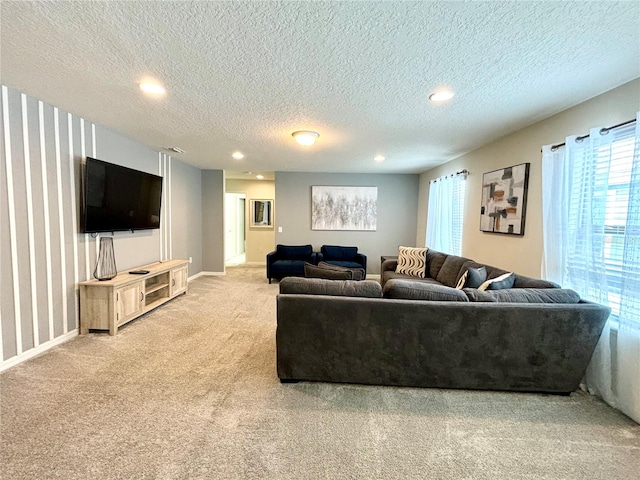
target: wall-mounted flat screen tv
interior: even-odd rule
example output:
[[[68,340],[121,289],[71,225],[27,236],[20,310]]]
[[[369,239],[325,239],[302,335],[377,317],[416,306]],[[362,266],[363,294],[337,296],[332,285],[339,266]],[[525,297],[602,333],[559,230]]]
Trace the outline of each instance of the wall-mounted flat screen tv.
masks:
[[[84,188],[83,233],[112,232],[130,230],[156,229],[160,228],[160,220],[162,189],[162,177],[88,157],[85,164]]]

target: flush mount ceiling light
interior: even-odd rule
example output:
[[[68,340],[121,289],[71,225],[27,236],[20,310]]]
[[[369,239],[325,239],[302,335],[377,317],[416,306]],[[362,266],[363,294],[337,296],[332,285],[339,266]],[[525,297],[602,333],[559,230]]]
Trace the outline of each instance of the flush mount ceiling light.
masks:
[[[385,157],[381,155],[377,155],[374,157],[374,161],[378,163],[380,163],[384,162],[385,158]]]
[[[149,94],[158,95],[162,95],[166,93],[166,91],[164,87],[158,83],[154,82],[143,82],[138,85],[142,91]]]
[[[314,144],[319,137],[319,133],[314,131],[302,130],[300,131],[296,131],[292,133],[293,138],[301,145],[305,146],[309,146]]]
[[[451,99],[454,95],[453,91],[447,90],[440,90],[442,91],[435,92],[429,96],[429,99],[434,102],[442,102]]]
[[[244,154],[240,153],[242,152],[237,151],[232,154],[232,157],[237,160],[240,160],[244,158]]]
[[[260,180],[263,180],[264,178],[264,176],[260,174],[256,175],[256,178]]]

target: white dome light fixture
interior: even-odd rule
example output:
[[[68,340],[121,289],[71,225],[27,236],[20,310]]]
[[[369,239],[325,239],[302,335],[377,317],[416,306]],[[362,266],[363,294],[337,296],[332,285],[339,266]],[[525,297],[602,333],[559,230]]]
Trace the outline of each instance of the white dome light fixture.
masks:
[[[139,87],[143,92],[154,95],[163,95],[167,92],[164,87],[158,83],[152,82],[143,82],[139,84]]]
[[[378,163],[380,163],[384,162],[385,158],[383,155],[378,155],[374,156],[374,161]]]
[[[244,158],[244,154],[238,151],[237,151],[232,154],[232,158],[234,158],[236,160],[240,160]]]
[[[429,99],[434,102],[441,102],[449,100],[454,96],[453,92],[449,90],[440,90],[442,91],[435,92],[429,96]]]
[[[319,133],[314,131],[304,130],[296,131],[292,133],[293,138],[301,145],[306,146],[310,146],[314,144],[319,137]]]

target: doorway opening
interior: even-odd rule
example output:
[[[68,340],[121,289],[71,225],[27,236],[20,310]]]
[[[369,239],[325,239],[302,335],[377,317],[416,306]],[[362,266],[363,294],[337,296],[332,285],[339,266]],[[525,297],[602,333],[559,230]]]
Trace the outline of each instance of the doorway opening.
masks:
[[[242,193],[225,193],[225,266],[241,265],[246,263],[246,222],[245,218],[246,206],[246,194]]]

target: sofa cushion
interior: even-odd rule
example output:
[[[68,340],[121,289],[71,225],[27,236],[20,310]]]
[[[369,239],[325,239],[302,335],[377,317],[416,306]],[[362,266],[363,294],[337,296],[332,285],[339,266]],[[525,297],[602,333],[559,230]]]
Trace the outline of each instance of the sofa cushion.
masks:
[[[304,275],[304,268],[305,260],[276,260],[271,266],[271,273],[275,278],[281,274],[297,275],[302,276]]]
[[[399,279],[406,280],[415,281],[423,283],[429,283],[438,285],[442,285],[436,280],[431,278],[425,278],[413,277],[408,275],[396,273],[393,269],[388,271],[384,271],[381,276],[381,282],[384,286],[387,281],[394,279]]]
[[[537,289],[552,288],[556,289],[561,287],[557,284],[548,280],[538,279],[526,276],[520,275],[516,273],[515,277],[514,288],[533,288]]]
[[[497,290],[482,291],[477,289],[466,288],[463,290],[471,302],[496,302],[519,303],[553,303],[572,304],[580,302],[580,297],[578,293],[570,289],[550,288],[516,288]]]
[[[518,274],[516,272],[515,277],[514,288],[560,288],[560,285],[547,280],[543,280]],[[464,269],[486,267],[487,275],[486,279],[492,279],[500,276],[506,273],[510,273],[509,271],[489,265],[482,264],[472,260],[471,260],[464,264]]]
[[[328,260],[324,262],[326,265],[330,265],[338,267],[353,269],[360,269],[364,271],[361,264],[357,262],[352,261],[338,260]]]
[[[426,276],[426,258],[427,248],[408,247],[400,246],[399,248],[398,263],[396,269],[396,273],[406,274],[414,277],[425,278]]]
[[[312,245],[301,245],[297,246],[289,245],[284,245],[278,244],[276,248],[279,255],[287,259],[292,260],[307,260],[312,255],[313,251]]]
[[[351,247],[328,245],[322,245],[321,250],[323,256],[333,260],[351,260],[355,258],[358,251],[358,247]]]
[[[351,273],[351,279],[356,280],[364,280],[366,276],[365,270],[359,264],[352,262],[319,262],[318,266],[327,269],[329,269],[340,272],[344,272],[346,271]]]
[[[471,288],[478,288],[486,280],[487,276],[486,268],[484,266],[477,268],[468,268],[459,279],[456,289],[462,289],[466,287]]]
[[[316,266],[307,262],[304,265],[304,276],[307,278],[320,278],[336,280],[349,280],[353,279],[353,274],[351,270],[347,269],[343,269],[327,268],[320,265]]]
[[[478,290],[484,291],[485,290],[494,290],[509,289],[513,287],[515,280],[515,274],[512,272],[508,272],[498,277],[487,280],[478,287]]]
[[[457,284],[458,280],[462,273],[462,267],[469,259],[453,255],[448,255],[435,278],[441,283],[454,288]]]
[[[350,280],[334,280],[315,278],[307,278],[287,277],[282,280],[279,285],[279,290],[280,294],[330,295],[335,296],[347,296],[356,297],[379,298],[382,296],[382,288],[377,281],[369,280],[360,281]]]
[[[429,249],[426,256],[427,268],[427,273],[429,277],[436,279],[439,272],[448,256],[447,254],[430,249]]]
[[[461,301],[465,302],[470,301],[464,292],[450,287],[417,281],[394,279],[387,282],[383,290],[383,296],[387,298],[413,300],[442,301]]]

